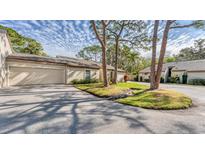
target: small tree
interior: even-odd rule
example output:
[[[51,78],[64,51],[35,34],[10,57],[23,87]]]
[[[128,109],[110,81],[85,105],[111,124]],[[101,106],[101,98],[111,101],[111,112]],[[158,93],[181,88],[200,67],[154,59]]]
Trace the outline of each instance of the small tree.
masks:
[[[111,21],[111,23],[109,27],[108,26],[108,30],[110,33],[110,37],[113,38],[115,46],[115,53],[114,60],[115,64],[114,68],[114,76],[113,83],[117,84],[117,72],[118,66],[119,52],[119,48],[121,43],[124,44],[131,45],[129,46],[140,48],[146,48],[147,42],[148,41],[145,29],[146,27],[146,26],[145,22],[140,20],[136,21],[132,20],[123,20],[119,21]]]

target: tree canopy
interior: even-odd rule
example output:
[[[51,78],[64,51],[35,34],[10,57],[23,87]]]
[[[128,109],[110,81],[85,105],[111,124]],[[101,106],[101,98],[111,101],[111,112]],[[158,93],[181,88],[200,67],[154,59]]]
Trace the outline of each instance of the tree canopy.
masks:
[[[133,74],[138,74],[138,72],[146,67],[150,66],[150,63],[151,61],[152,60],[141,57],[139,52],[138,52],[126,45],[122,45],[121,47],[120,45],[119,52],[120,50],[118,57],[118,67],[121,69],[125,70],[130,73]],[[94,46],[89,46],[84,48],[80,51],[78,52],[76,56],[87,60],[92,60],[97,62],[101,62],[101,54],[102,52],[100,46],[96,45],[92,45]],[[107,49],[107,53],[106,56],[107,60],[107,64],[113,66],[115,65],[114,60],[115,53],[115,49],[114,45],[109,45]],[[98,57],[97,60],[95,60],[96,58],[94,57]]]
[[[102,51],[100,46],[98,45],[92,45],[94,46],[89,46],[84,48],[77,53],[76,56],[77,57],[82,58],[88,60],[92,60],[96,62],[100,62],[101,60],[101,53]]]
[[[193,46],[184,48],[179,51],[179,54],[175,55],[177,61],[183,61],[192,60],[196,60],[205,59],[205,39],[198,39],[197,41],[196,39]]]
[[[6,30],[9,36],[11,43],[12,46],[15,51],[21,53],[26,53],[38,55],[44,56],[48,56],[47,55],[43,50],[43,48],[41,44],[35,40],[31,38],[25,37],[21,35],[17,32],[11,28],[10,28],[0,25],[0,29]]]

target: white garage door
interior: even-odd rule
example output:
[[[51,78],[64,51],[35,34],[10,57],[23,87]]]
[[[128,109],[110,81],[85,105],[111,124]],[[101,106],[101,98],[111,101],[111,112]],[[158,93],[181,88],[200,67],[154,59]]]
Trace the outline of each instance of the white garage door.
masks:
[[[12,67],[12,65],[9,69],[10,73],[9,74],[9,85],[23,85],[42,84],[64,84],[65,82],[65,70],[63,66],[62,69],[58,68],[57,69],[51,68],[38,68],[20,67]]]

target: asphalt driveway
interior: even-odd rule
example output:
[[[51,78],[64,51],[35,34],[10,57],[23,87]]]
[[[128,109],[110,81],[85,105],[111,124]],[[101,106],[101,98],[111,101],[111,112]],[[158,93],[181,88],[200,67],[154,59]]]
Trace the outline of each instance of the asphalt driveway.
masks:
[[[107,100],[95,97],[85,92],[83,92],[71,86],[59,85],[53,85],[49,86],[14,87],[0,90],[0,133],[205,133],[205,103],[202,99],[193,107],[187,110],[169,111],[161,111],[144,109],[123,105]],[[199,94],[196,90],[193,93]]]

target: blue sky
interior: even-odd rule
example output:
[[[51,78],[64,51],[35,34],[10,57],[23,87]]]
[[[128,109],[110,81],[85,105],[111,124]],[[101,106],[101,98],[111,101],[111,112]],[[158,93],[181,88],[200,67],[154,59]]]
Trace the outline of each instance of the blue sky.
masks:
[[[89,21],[83,20],[84,21],[70,20],[22,20],[24,21],[16,20],[14,21],[10,20],[5,21],[0,21],[0,24],[14,29],[21,34],[27,37],[30,37],[37,40],[42,44],[44,49],[49,55],[53,56],[60,55],[64,55],[74,57],[77,53],[81,49],[86,46],[98,43],[97,42],[90,28]],[[169,54],[174,54],[178,52],[182,48],[187,47],[193,45],[194,40],[201,38],[205,38],[205,30],[199,30],[192,28],[186,28],[184,29],[176,29],[171,31],[169,36],[167,52]],[[140,51],[143,56],[149,56],[152,54],[149,52]],[[152,32],[152,25],[148,26],[148,30],[151,35]],[[191,21],[179,21],[182,23],[187,23]]]

